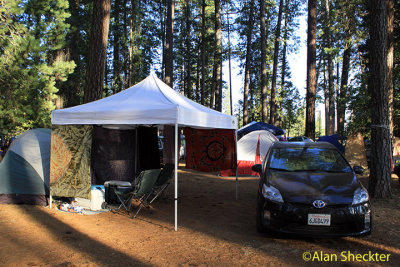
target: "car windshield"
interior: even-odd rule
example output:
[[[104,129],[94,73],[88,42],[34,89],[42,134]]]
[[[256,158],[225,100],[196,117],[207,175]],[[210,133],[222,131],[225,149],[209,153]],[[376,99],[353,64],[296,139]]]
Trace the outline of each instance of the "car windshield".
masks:
[[[351,168],[339,152],[333,149],[309,147],[289,147],[287,148],[277,148],[273,149],[270,155],[269,166],[270,169],[275,169],[285,171],[315,171],[338,172],[352,172]]]

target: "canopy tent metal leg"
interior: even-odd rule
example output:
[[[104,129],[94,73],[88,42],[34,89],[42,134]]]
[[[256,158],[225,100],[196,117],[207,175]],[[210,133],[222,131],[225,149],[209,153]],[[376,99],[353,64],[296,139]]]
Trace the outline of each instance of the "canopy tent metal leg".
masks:
[[[235,148],[236,152],[235,154],[236,158],[234,159],[236,164],[236,200],[238,200],[238,175],[237,156],[238,147],[237,146],[237,132],[235,129]]]
[[[175,197],[174,195],[175,201],[175,231],[179,230],[178,229],[178,163],[179,165],[178,158],[178,125],[176,122],[175,127],[175,173],[174,171],[175,177]]]

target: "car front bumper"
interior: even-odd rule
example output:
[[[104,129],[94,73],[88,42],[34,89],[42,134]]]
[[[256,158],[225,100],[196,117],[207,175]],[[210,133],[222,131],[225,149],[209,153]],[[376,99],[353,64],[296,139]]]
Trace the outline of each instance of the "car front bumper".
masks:
[[[262,213],[264,217],[263,223],[266,228],[273,231],[290,234],[317,237],[330,237],[353,236],[368,234],[371,232],[371,211],[370,204],[366,203],[354,206],[350,205],[333,205],[318,209],[310,205],[294,203],[287,203],[281,204],[267,200],[265,200],[263,207]],[[308,214],[330,214],[330,226],[320,225],[308,225]]]

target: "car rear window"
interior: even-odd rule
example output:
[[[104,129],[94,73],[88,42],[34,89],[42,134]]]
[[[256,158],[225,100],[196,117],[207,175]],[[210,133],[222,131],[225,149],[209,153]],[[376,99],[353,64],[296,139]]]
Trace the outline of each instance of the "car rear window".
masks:
[[[350,166],[339,152],[333,149],[309,147],[292,147],[288,148],[277,148],[273,149],[269,159],[269,168],[290,171],[316,171],[339,172],[350,172],[352,171]]]

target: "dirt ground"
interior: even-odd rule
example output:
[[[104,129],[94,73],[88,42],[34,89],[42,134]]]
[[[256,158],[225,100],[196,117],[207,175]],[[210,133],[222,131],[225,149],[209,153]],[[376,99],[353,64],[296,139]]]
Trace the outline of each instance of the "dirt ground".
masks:
[[[221,178],[214,174],[206,174],[180,168],[179,175],[179,204],[178,231],[174,232],[174,214],[173,185],[168,192],[168,199],[154,202],[150,210],[143,210],[136,219],[130,219],[124,211],[117,214],[106,212],[94,215],[85,215],[62,212],[55,208],[21,205],[0,205],[0,266],[205,266],[296,266],[309,264],[323,266],[330,264],[385,266],[400,266],[400,186],[397,176],[393,174],[393,199],[386,201],[373,201],[373,233],[369,236],[325,239],[293,238],[257,233],[255,223],[255,215],[257,178],[239,178],[239,199],[235,201],[235,178]],[[366,262],[357,261],[357,256],[362,257]],[[367,182],[366,178],[362,178],[363,183]]]

